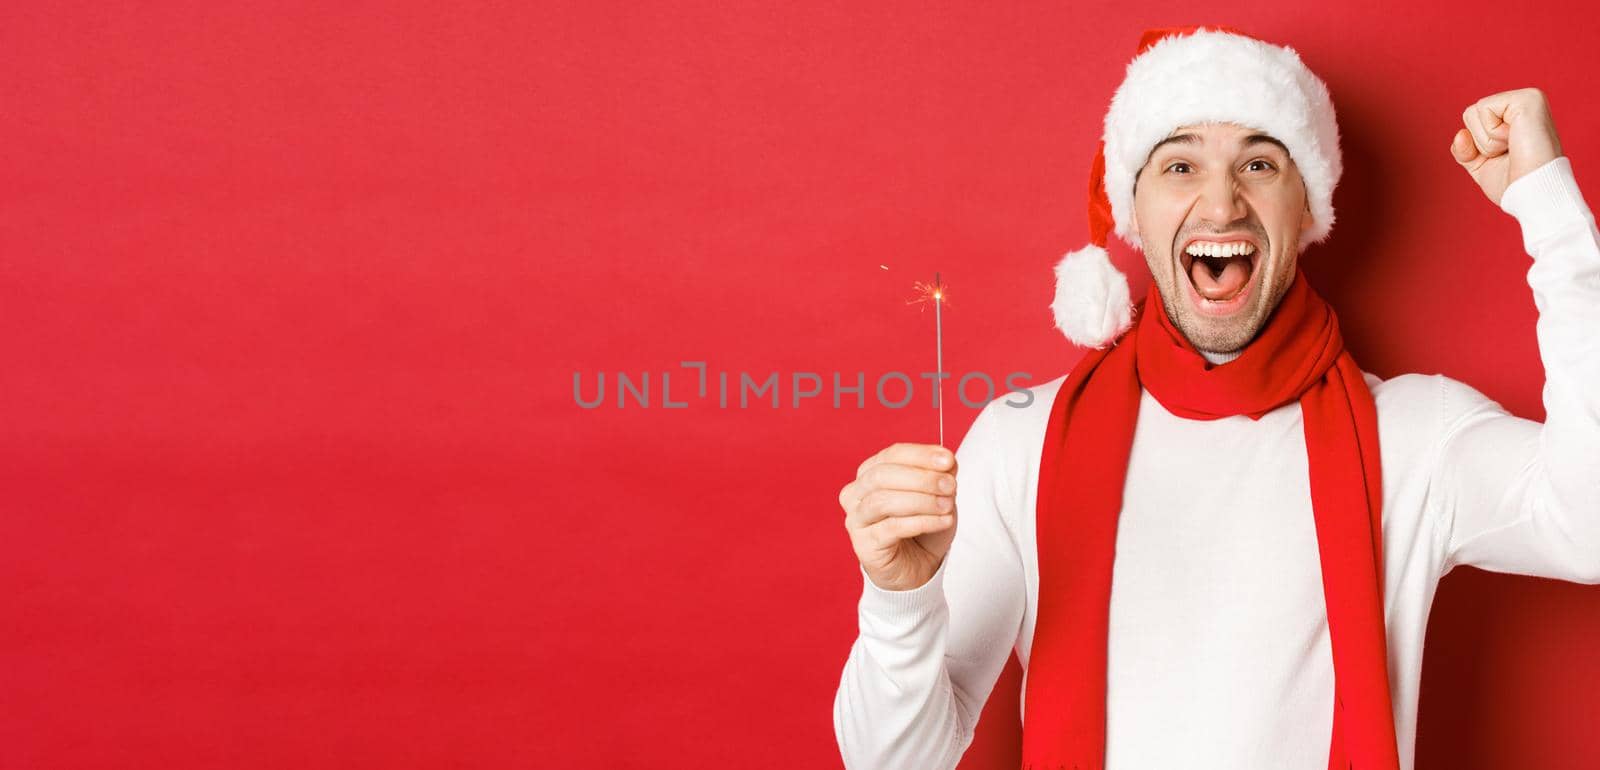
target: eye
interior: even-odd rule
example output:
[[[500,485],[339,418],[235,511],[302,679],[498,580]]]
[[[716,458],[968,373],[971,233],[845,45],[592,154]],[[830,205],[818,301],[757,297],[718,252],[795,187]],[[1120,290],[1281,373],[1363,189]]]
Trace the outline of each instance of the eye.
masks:
[[[1250,162],[1247,166],[1252,166],[1255,164],[1262,164],[1269,169],[1274,168],[1274,164],[1269,161],[1262,159],[1257,159]]]
[[[1180,161],[1171,164],[1167,167],[1167,171],[1171,171],[1175,168],[1181,166],[1186,167],[1190,166],[1185,162]]]

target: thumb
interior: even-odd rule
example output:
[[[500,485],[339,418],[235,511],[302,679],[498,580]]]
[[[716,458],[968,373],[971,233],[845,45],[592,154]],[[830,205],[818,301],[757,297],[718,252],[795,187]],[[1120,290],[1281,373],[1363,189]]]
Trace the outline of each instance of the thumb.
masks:
[[[1457,162],[1464,165],[1471,162],[1479,157],[1479,153],[1469,131],[1464,128],[1457,131],[1451,143],[1451,153]]]

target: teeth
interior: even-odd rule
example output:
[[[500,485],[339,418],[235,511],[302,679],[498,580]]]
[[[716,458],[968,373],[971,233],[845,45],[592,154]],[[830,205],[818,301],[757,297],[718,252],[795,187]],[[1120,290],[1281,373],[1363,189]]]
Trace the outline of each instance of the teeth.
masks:
[[[1235,242],[1222,244],[1206,242],[1196,242],[1191,244],[1185,249],[1186,253],[1194,256],[1217,257],[1228,257],[1252,254],[1255,250],[1253,245],[1248,242]]]

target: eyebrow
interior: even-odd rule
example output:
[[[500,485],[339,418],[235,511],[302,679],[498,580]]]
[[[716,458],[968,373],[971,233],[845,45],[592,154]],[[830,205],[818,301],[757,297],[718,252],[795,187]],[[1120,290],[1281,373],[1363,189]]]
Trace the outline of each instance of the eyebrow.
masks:
[[[1202,141],[1200,137],[1194,134],[1183,133],[1165,138],[1151,149],[1146,161],[1147,164],[1163,146],[1174,143],[1187,145],[1200,144]],[[1241,147],[1247,148],[1258,144],[1267,143],[1277,146],[1288,157],[1289,152],[1282,142],[1269,135],[1257,133],[1246,137],[1241,143]]]

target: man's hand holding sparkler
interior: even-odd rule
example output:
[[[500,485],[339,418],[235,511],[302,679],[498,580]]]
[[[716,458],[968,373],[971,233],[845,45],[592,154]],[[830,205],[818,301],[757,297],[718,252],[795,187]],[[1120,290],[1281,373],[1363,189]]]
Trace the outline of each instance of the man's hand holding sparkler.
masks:
[[[903,591],[923,586],[936,574],[954,539],[956,528],[956,460],[953,452],[939,445],[899,443],[887,447],[862,463],[855,479],[842,488],[838,497],[845,514],[845,526],[862,567],[875,585],[886,590]]]

